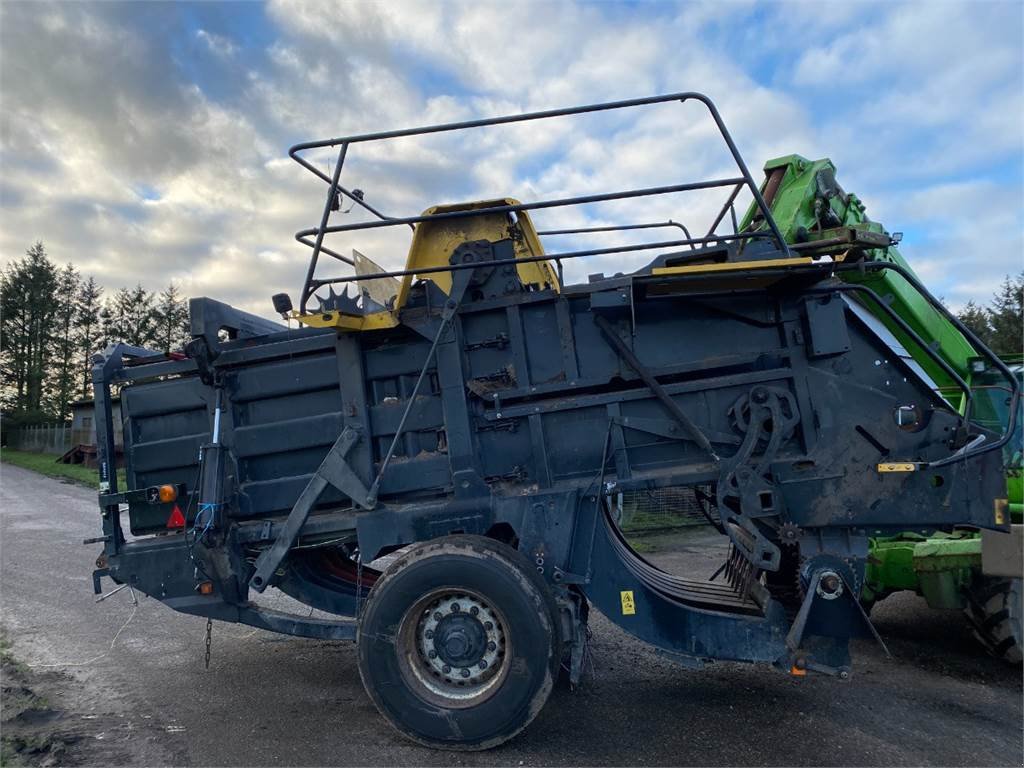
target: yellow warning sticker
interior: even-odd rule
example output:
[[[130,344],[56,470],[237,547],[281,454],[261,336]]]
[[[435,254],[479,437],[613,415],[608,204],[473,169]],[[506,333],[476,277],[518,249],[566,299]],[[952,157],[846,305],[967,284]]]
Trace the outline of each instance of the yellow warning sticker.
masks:
[[[1003,525],[1007,522],[1008,499],[1004,498],[996,498],[994,501],[994,520],[996,525]]]
[[[633,591],[620,591],[622,611],[622,615],[635,615],[635,605]]]

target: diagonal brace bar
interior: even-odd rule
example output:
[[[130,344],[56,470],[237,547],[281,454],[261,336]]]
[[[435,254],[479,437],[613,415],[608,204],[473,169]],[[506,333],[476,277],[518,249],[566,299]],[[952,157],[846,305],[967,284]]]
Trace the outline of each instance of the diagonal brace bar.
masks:
[[[639,376],[670,413],[680,424],[693,441],[717,462],[721,460],[705,435],[671,397],[654,376],[625,344],[604,317],[596,313],[594,320],[602,334],[615,351]]]
[[[250,586],[258,592],[263,592],[270,582],[270,578],[290,550],[307,520],[310,512],[324,490],[329,486],[333,486],[351,498],[354,503],[365,508],[373,506],[368,501],[368,490],[344,458],[359,440],[360,431],[352,426],[345,428],[291,509],[282,532],[276,539],[273,546],[263,552],[257,560],[255,572],[250,580]]]

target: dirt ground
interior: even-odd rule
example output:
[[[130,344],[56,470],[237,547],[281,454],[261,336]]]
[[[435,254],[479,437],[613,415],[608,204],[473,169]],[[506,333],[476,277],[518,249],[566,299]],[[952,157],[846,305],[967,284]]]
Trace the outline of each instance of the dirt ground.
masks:
[[[92,491],[0,464],[0,607],[6,641],[3,675],[4,763],[87,765],[513,765],[1022,765],[1022,672],[981,654],[960,614],[931,611],[914,595],[896,595],[878,604],[872,616],[894,655],[890,660],[872,643],[856,642],[851,682],[809,676],[798,680],[763,667],[719,662],[699,671],[685,668],[635,641],[599,615],[593,619],[592,659],[580,691],[558,690],[531,726],[511,743],[486,753],[458,754],[426,750],[403,740],[380,718],[361,687],[352,644],[291,638],[235,625],[215,624],[210,669],[203,668],[205,620],[178,614],[147,597],[134,607],[127,591],[95,604],[90,575],[98,547],[81,545],[82,539],[98,535],[99,517]],[[670,571],[685,565],[694,576],[710,576],[722,557],[717,538],[695,534],[671,549],[655,538],[645,555]]]

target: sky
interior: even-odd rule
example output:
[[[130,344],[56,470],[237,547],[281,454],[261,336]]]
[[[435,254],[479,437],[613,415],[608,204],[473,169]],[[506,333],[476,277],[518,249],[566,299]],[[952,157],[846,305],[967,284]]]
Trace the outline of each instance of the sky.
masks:
[[[299,293],[310,254],[293,233],[318,225],[327,187],[287,158],[288,147],[300,141],[682,91],[699,91],[713,98],[757,180],[766,159],[793,153],[833,159],[842,185],[865,201],[869,217],[904,235],[902,251],[929,287],[954,307],[988,300],[1005,275],[1024,269],[1024,4],[1017,2],[622,3],[445,1],[369,3],[274,0],[258,3],[0,3],[0,263],[8,263],[40,239],[56,263],[70,262],[110,290],[137,283],[158,291],[173,280],[190,296],[207,295],[269,317],[274,292]],[[433,204],[502,197],[530,200],[674,184],[736,174],[702,106],[675,103],[625,112],[354,146],[341,181],[390,216],[413,216]],[[702,232],[722,202],[720,191],[537,212],[537,228],[676,220]],[[327,241],[344,254],[355,248],[389,269],[403,266],[410,237],[408,228],[346,232]],[[645,259],[614,257],[572,263],[568,278],[637,268]],[[547,238],[548,251],[635,241],[624,235]],[[359,209],[333,215],[332,224],[362,221]],[[323,151],[310,157],[325,170],[333,158]],[[341,275],[337,262],[318,274]]]

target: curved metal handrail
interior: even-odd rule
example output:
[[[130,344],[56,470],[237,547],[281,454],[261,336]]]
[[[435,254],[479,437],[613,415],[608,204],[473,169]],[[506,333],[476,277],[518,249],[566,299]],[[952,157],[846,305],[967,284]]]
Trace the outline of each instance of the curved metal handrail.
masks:
[[[299,308],[304,311],[308,300],[317,287],[331,281],[316,281],[315,273],[321,251],[345,262],[350,261],[336,252],[324,249],[323,241],[325,234],[382,227],[408,225],[412,227],[427,221],[464,218],[489,213],[508,213],[727,186],[734,186],[733,200],[737,190],[745,186],[749,189],[780,251],[788,255],[790,251],[762,195],[713,101],[705,95],[697,92],[681,92],[656,96],[419,127],[353,135],[299,143],[289,148],[289,157],[329,185],[327,198],[319,227],[302,230],[296,234],[296,240],[313,249]],[[349,147],[354,144],[531,121],[673,102],[682,102],[697,101],[706,107],[741,174],[735,178],[634,190],[463,211],[453,211],[410,217],[387,216],[340,183],[340,175]],[[376,221],[329,226],[330,214],[340,194],[377,217]],[[321,171],[300,155],[309,150],[340,147],[332,177]],[[723,240],[717,237],[693,238],[688,236],[681,244],[692,245]],[[757,235],[753,233],[738,233],[733,239],[746,239]],[[383,273],[394,278],[408,272]],[[617,252],[600,248],[601,253]],[[579,256],[593,254],[576,252]]]

